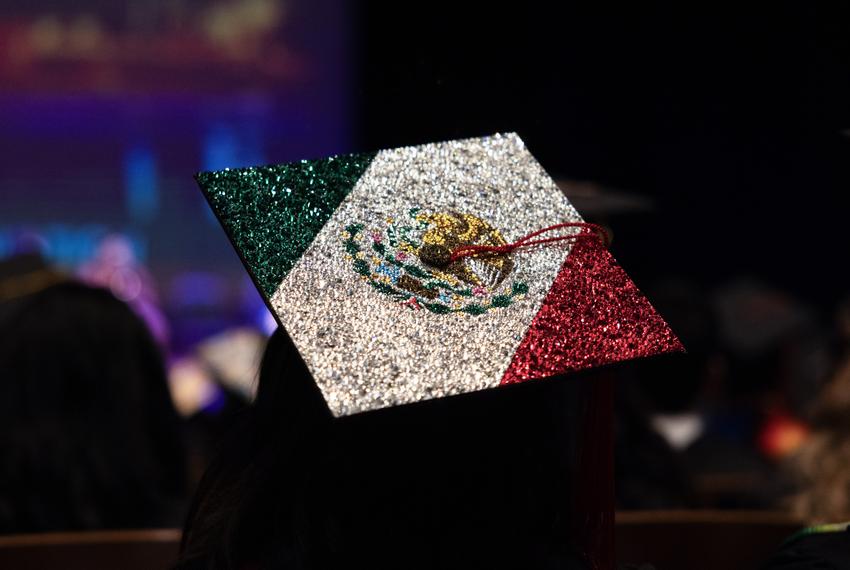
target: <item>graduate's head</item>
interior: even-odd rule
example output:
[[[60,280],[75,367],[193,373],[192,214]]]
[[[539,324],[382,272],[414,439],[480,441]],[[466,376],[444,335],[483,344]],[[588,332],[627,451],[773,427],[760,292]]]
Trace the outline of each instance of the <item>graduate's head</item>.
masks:
[[[159,351],[141,318],[108,291],[65,281],[7,303],[0,326],[0,453],[5,459],[0,468],[0,478],[12,492],[0,495],[0,530],[16,532],[174,524],[162,516],[185,491],[185,466],[177,415],[173,408]]]
[[[335,567],[344,563],[385,567],[394,563],[407,568],[452,567],[455,563],[491,567],[545,567],[580,558],[571,536],[571,516],[578,441],[583,435],[580,423],[586,412],[588,383],[573,378],[459,396],[334,419],[292,342],[280,328],[271,337],[262,364],[256,400],[205,481],[187,535],[186,557],[201,556],[228,545],[239,561],[253,560],[271,564],[300,559],[309,567]]]
[[[602,456],[609,447],[610,418],[592,430],[575,428],[589,383],[578,380],[540,381],[629,359],[682,349],[678,339],[612,258],[598,226],[585,222],[515,134],[506,134],[272,166],[230,169],[199,174],[196,178],[281,327],[269,345],[251,425],[252,436],[236,445],[251,484],[231,465],[221,465],[238,488],[277,489],[278,495],[258,494],[254,502],[270,520],[294,521],[276,531],[275,543],[302,555],[363,557],[418,552],[421,565],[441,568],[451,554],[463,557],[467,567],[526,566],[510,557],[541,560],[569,544],[571,499],[579,446],[585,457]],[[596,483],[588,476],[586,486],[603,488],[611,478],[605,466]],[[611,511],[598,500],[591,510]],[[603,440],[597,447],[589,438],[596,433]]]

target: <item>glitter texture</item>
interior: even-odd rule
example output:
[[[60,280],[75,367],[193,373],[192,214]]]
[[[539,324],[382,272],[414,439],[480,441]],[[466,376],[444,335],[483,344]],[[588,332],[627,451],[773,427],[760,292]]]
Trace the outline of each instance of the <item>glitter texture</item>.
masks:
[[[684,350],[679,340],[607,250],[597,240],[586,240],[575,244],[503,378],[502,383],[507,384],[547,377],[645,356]]]
[[[426,214],[453,212],[474,216],[499,231],[504,240],[514,240],[542,227],[582,219],[516,135],[495,136],[381,151],[278,288],[270,303],[298,348],[334,414],[342,415],[498,386],[514,354],[550,288],[572,245],[565,243],[528,249],[511,257],[514,267],[499,287],[510,287],[513,282],[527,283],[527,291],[514,297],[510,305],[481,313],[454,312],[439,315],[404,304],[372,287],[367,277],[352,269],[352,253],[344,245],[353,224],[363,224],[361,251],[365,256],[372,231],[388,227],[388,220],[399,220],[413,208],[421,207]],[[380,265],[370,259],[370,270]]]
[[[308,160],[282,165],[232,169],[197,174],[196,179],[258,287],[267,299],[273,294],[280,282],[300,257],[369,165],[376,153],[364,153],[317,160]]]
[[[418,208],[411,208],[405,216],[385,220],[386,226],[368,229],[362,224],[351,224],[345,228],[343,245],[354,272],[361,276],[376,290],[414,310],[424,309],[437,314],[460,312],[477,315],[493,309],[510,307],[517,297],[526,294],[529,286],[520,280],[503,283],[515,266],[508,254],[472,257],[452,262],[450,258],[452,249],[457,246],[483,243],[501,245],[506,242],[500,233],[478,217],[466,214],[430,214]]]
[[[526,247],[500,255],[474,255],[452,261],[450,252],[461,245],[503,245],[555,224],[583,222],[580,216],[515,134],[506,134],[283,165],[198,174],[197,179],[252,276],[302,356],[334,415],[340,416],[543,377],[626,359],[681,349],[681,344],[602,245],[594,240],[566,241]],[[559,235],[576,235],[580,228],[562,228]]]

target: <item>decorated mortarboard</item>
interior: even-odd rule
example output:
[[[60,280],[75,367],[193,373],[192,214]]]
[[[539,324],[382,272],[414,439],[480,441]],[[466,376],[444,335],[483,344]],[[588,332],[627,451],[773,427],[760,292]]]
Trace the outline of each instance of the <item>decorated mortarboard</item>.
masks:
[[[585,222],[515,133],[283,164],[199,173],[196,178],[273,314],[292,339],[334,415],[339,416],[554,376],[629,359],[682,350],[679,340],[608,252],[603,230]]]

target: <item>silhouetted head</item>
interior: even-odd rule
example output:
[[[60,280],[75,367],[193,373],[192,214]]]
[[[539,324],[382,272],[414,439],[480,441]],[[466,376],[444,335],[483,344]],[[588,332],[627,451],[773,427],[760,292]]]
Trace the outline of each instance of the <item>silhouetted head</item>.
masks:
[[[153,526],[173,524],[185,487],[185,468],[178,419],[171,403],[161,357],[143,322],[125,304],[106,291],[72,283],[61,283],[6,305],[0,325],[0,438],[0,532]]]
[[[290,339],[280,329],[271,337],[261,369],[257,398],[202,481],[184,537],[183,567],[241,568],[248,567],[323,568],[349,567],[442,568],[584,568],[571,547],[570,510],[580,401],[581,382],[560,380],[509,387],[333,419]]]

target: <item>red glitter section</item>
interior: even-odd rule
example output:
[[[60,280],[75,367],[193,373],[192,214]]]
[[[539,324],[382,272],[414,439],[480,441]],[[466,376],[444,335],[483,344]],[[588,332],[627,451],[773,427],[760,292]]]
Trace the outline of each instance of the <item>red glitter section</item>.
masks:
[[[575,243],[501,381],[506,384],[547,377],[645,356],[684,350],[680,341],[599,240],[583,240]]]

